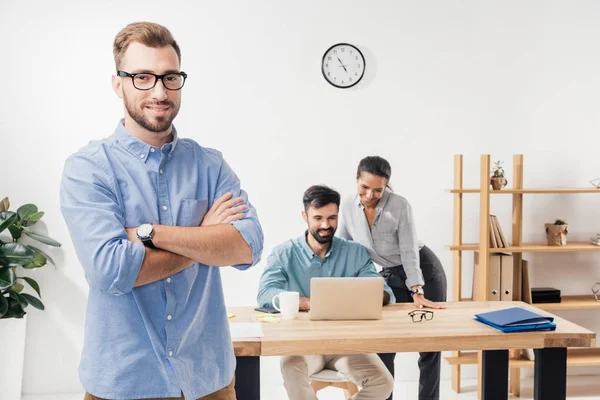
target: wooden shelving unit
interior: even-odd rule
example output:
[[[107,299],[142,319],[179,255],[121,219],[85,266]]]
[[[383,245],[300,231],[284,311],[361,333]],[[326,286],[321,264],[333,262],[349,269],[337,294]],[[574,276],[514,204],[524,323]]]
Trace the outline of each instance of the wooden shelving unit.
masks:
[[[562,253],[567,252],[592,252],[596,251],[600,252],[600,246],[595,245],[588,242],[567,242],[567,245],[563,246],[549,246],[545,243],[525,243],[520,246],[512,245],[512,243],[509,247],[499,248],[489,248],[490,253],[542,252],[553,253],[558,252]],[[455,251],[459,250],[464,251],[477,251],[480,247],[480,243],[467,243],[467,244],[447,246],[450,250]]]
[[[600,348],[570,348],[567,352],[567,364],[569,367],[584,366],[600,366]],[[477,352],[462,352],[460,356],[456,357],[449,357],[445,359],[450,365],[458,365],[477,364],[478,356]],[[528,359],[522,355],[510,358],[509,363],[509,368],[514,368],[518,369],[523,368],[534,368],[534,361]]]
[[[513,156],[513,187],[500,190],[490,190],[490,155],[484,153],[480,160],[480,188],[463,188],[463,155],[454,155],[454,187],[446,191],[452,194],[454,203],[453,244],[447,247],[453,252],[453,301],[466,301],[461,297],[462,289],[462,260],[464,251],[479,251],[479,268],[471,301],[490,301],[490,272],[489,268],[490,254],[497,253],[513,253],[513,300],[521,300],[522,286],[522,253],[535,252],[559,253],[570,252],[600,252],[600,247],[587,242],[570,242],[565,246],[549,246],[545,243],[522,243],[523,219],[523,194],[585,194],[600,193],[600,189],[592,188],[523,188],[523,155],[517,154]],[[490,199],[491,195],[512,195],[512,241],[508,248],[490,248],[489,238],[490,226]],[[463,198],[464,194],[478,194],[480,199],[479,220],[480,220],[479,243],[462,243],[463,219]],[[600,309],[600,302],[596,301],[593,295],[579,295],[575,296],[562,296],[562,303],[536,303],[535,306],[548,311],[563,310],[571,310]],[[510,353],[510,391],[516,396],[520,396],[520,368],[531,368],[535,363],[524,356],[522,349],[512,349]],[[452,367],[452,387],[458,394],[460,391],[460,379],[461,365],[470,364],[478,364],[478,352],[453,352],[451,357],[444,358]],[[585,349],[571,348],[568,352],[568,366],[600,366],[600,348]]]

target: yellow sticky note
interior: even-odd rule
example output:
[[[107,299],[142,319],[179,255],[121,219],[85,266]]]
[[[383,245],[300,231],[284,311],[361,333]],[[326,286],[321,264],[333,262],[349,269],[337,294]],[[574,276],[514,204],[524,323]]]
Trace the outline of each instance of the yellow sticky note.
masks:
[[[259,321],[264,322],[278,322],[279,320],[279,318],[275,316],[267,315],[256,315],[256,319]]]

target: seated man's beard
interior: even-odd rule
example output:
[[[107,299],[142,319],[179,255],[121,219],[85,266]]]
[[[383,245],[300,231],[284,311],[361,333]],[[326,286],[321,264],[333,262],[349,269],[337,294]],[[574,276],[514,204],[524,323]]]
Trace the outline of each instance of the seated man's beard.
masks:
[[[315,240],[319,243],[324,244],[329,243],[333,240],[334,232],[335,234],[335,229],[331,228],[327,229],[318,229],[315,231],[310,231],[311,234]],[[324,237],[322,237],[318,234],[322,232],[329,232],[330,234],[331,235]]]

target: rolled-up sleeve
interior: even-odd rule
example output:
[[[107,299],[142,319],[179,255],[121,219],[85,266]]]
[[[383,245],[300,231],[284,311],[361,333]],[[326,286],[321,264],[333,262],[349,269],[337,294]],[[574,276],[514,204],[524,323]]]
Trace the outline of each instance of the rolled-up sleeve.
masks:
[[[247,209],[244,211],[245,215],[243,219],[231,222],[231,223],[240,233],[252,251],[252,263],[232,266],[235,268],[243,270],[255,265],[260,261],[263,249],[264,236],[255,207],[250,203],[247,193],[241,189],[240,180],[224,159],[219,172],[216,194],[213,201],[226,193],[231,192],[234,197],[241,197],[243,200],[243,204],[247,205]]]
[[[400,215],[398,230],[398,240],[402,262],[407,278],[405,282],[408,289],[416,285],[424,286],[424,278],[420,267],[419,250],[415,222],[410,204],[406,201]]]
[[[77,153],[69,158],[65,164],[60,190],[61,210],[68,228],[79,260],[85,272],[86,278],[91,287],[108,294],[121,295],[131,291],[136,280],[145,256],[145,248],[141,245],[130,242],[127,236],[123,214],[115,196],[115,184],[114,179],[102,163],[92,158],[93,154]]]
[[[264,307],[272,307],[272,300],[275,295],[287,290],[289,279],[279,257],[273,253],[267,259],[267,265],[260,279],[257,300],[257,305]]]

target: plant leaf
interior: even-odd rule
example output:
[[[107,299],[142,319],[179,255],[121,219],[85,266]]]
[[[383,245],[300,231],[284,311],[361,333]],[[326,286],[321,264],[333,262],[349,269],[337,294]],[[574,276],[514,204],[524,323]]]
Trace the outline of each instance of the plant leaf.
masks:
[[[14,240],[16,240],[20,239],[22,235],[22,231],[17,227],[14,225],[10,225],[8,228]]]
[[[10,205],[8,197],[6,197],[0,201],[0,212],[6,211],[8,210]]]
[[[5,315],[8,310],[8,305],[9,307],[8,301],[4,296],[3,294],[0,294],[0,318],[1,318]]]
[[[40,211],[33,214],[26,220],[24,221],[24,225],[27,226],[31,226],[35,224],[37,222],[43,217],[45,213]]]
[[[34,279],[27,277],[20,277],[17,279],[21,279],[27,282],[36,292],[41,299],[41,294],[39,285]]]
[[[38,212],[38,209],[36,205],[32,204],[26,204],[18,208],[17,213],[20,219],[24,221],[29,219],[32,215]]]
[[[28,247],[33,249],[43,255],[52,265],[56,266],[56,265],[55,261],[51,258],[52,257],[40,249],[34,246],[30,245],[28,245]]]
[[[13,212],[0,212],[0,221],[2,221],[0,224],[0,232],[4,231],[7,228],[13,224],[17,219],[17,214]]]
[[[34,250],[35,254],[35,258],[32,262],[22,266],[26,269],[31,269],[43,267],[46,263],[47,261],[45,256],[39,252]]]
[[[22,284],[18,283],[16,283],[11,290],[17,293],[21,293],[24,288],[24,286]]]
[[[10,291],[9,294],[13,299],[17,300],[23,309],[25,309],[29,304],[26,298],[22,295],[13,291]]]
[[[34,260],[36,253],[31,249],[21,244],[17,243],[7,243],[0,246],[0,266],[19,265],[24,265],[30,263]]]
[[[24,234],[42,243],[55,247],[60,247],[61,243],[58,242],[51,238],[47,237],[47,236],[36,233],[35,232],[23,231]]]
[[[7,300],[9,304],[8,310],[4,316],[6,318],[22,318],[26,314],[18,299],[16,301],[14,298],[10,297]]]
[[[11,267],[0,267],[0,290],[3,290],[12,286],[14,282],[16,277]]]
[[[44,310],[45,308],[43,304],[40,300],[33,296],[26,293],[24,293],[20,295],[20,296],[25,298],[28,303],[35,308],[40,310]]]

